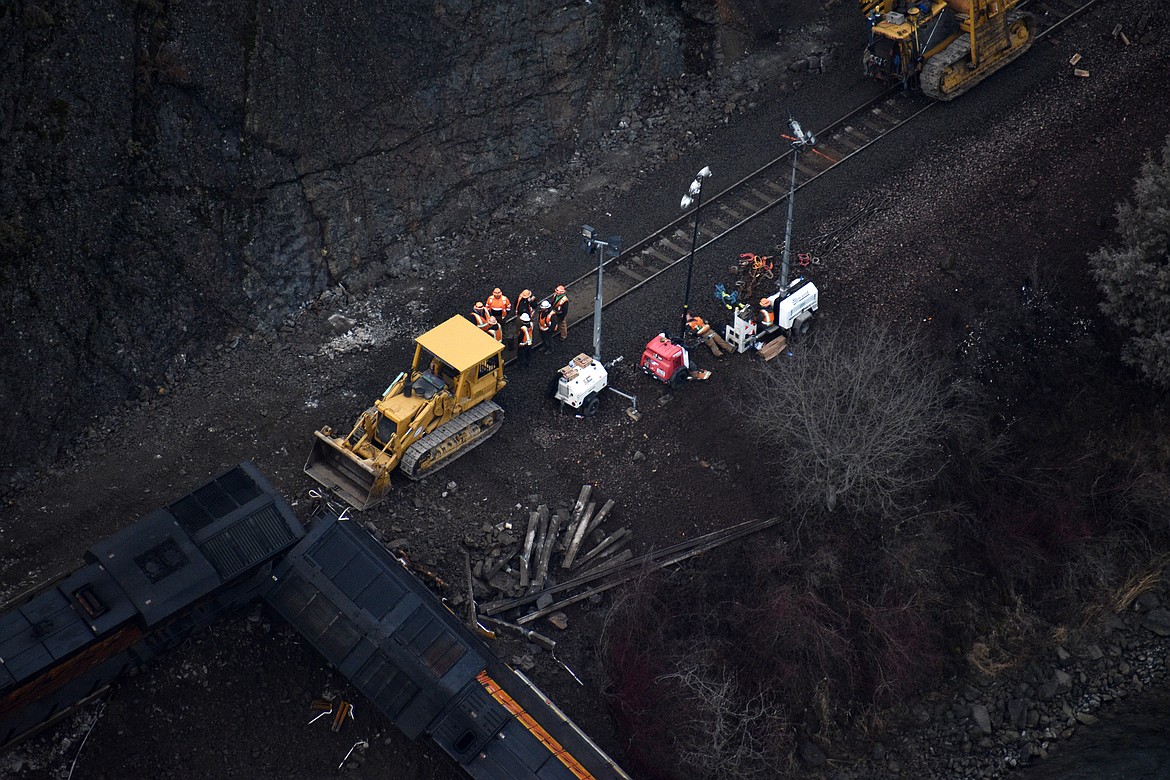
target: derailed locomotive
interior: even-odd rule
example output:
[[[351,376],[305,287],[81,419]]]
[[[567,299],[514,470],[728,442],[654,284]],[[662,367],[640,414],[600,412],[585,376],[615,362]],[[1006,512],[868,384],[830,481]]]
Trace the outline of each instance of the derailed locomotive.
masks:
[[[262,587],[268,584],[272,561],[304,536],[304,529],[287,504],[253,465],[245,462],[90,548],[85,555],[86,565],[0,614],[0,750],[64,715],[103,690],[120,675],[147,662],[213,622],[257,598]]]
[[[262,597],[411,739],[428,738],[473,777],[486,780],[628,778],[624,772],[524,676],[508,667],[370,534],[326,505],[314,518],[308,535],[285,501],[252,464],[242,463],[89,549],[84,566],[0,613],[0,751],[52,723],[106,689],[120,675],[145,663],[233,611]]]

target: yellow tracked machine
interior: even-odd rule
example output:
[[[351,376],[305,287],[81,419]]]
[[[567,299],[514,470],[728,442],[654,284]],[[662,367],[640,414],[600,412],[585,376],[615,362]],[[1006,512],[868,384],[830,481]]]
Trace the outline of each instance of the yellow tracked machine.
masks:
[[[433,473],[480,444],[498,429],[504,410],[491,400],[506,384],[503,367],[503,345],[459,315],[417,337],[411,370],[400,374],[371,408],[367,409],[347,436],[336,436],[327,425],[317,432],[304,472],[360,511],[381,502],[390,487],[390,473],[397,467],[406,477],[418,480]]]
[[[883,80],[900,82],[907,88],[918,88],[927,95],[938,100],[951,100],[1022,54],[1031,46],[1035,38],[1036,20],[1033,14],[1016,10],[1017,0],[858,0],[870,24],[870,39],[862,59],[865,73]]]

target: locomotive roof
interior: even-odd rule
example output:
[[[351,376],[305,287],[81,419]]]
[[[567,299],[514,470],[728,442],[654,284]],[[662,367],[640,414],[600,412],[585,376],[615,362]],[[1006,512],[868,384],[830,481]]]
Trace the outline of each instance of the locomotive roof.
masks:
[[[478,328],[462,316],[457,315],[416,338],[417,343],[429,352],[461,373],[498,354],[504,350],[503,344]]]
[[[244,462],[162,509],[155,510],[139,521],[91,547],[88,559],[105,567],[140,612],[147,625],[153,625],[265,559],[292,545],[305,533],[292,511],[252,465]]]

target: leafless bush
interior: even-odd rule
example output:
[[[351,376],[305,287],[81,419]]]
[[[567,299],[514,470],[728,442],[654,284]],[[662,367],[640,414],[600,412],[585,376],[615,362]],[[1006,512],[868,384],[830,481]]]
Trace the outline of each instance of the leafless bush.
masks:
[[[777,777],[790,768],[798,734],[826,737],[837,733],[874,707],[888,705],[921,688],[941,666],[941,646],[949,608],[928,568],[940,550],[925,519],[917,518],[913,535],[894,534],[884,548],[850,544],[851,534],[824,537],[817,548],[756,539],[751,552],[724,550],[709,571],[648,576],[614,603],[601,634],[606,687],[635,762],[657,778]],[[738,567],[736,576],[725,576],[733,560]]]
[[[934,362],[927,358],[919,338],[884,325],[821,331],[788,359],[761,368],[749,402],[741,409],[776,463],[787,497],[796,504],[865,513],[895,513],[905,508],[914,488],[931,480],[938,473],[948,430],[963,414],[954,406],[958,391]]]
[[[671,720],[661,716],[666,694],[657,679],[669,669],[664,656],[672,644],[668,636],[670,611],[658,592],[659,579],[647,574],[622,591],[606,614],[599,636],[601,686],[603,694],[611,704],[620,729],[628,741],[628,751],[632,761],[645,766],[669,766],[673,759],[668,749],[671,739]]]
[[[719,662],[710,649],[699,646],[691,649],[674,662],[674,670],[660,677],[658,681],[673,688],[676,705],[675,740],[679,765],[693,778],[727,778],[747,780],[754,778],[774,778],[790,759],[791,729],[784,709],[769,691],[757,687],[751,691],[742,684],[735,672]]]

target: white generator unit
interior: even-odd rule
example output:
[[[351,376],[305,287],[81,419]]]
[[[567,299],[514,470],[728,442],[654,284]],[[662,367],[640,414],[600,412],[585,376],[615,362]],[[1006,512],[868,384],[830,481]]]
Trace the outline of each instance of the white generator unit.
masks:
[[[776,316],[776,326],[786,333],[795,329],[798,333],[804,333],[809,329],[812,316],[817,310],[819,305],[819,292],[814,283],[797,278],[789,287],[790,291],[786,296],[781,290],[768,298],[772,305]]]
[[[567,365],[559,369],[554,396],[558,401],[580,411],[585,416],[592,416],[597,412],[600,404],[600,393],[608,386],[608,372],[601,362],[583,353],[578,355]]]
[[[767,298],[775,315],[775,326],[760,333],[754,317],[754,309],[746,304],[738,306],[734,311],[732,324],[725,326],[725,338],[740,354],[752,348],[758,349],[761,344],[778,334],[790,335],[793,331],[803,335],[810,329],[812,317],[819,307],[819,292],[814,283],[797,278],[790,287],[791,292],[786,296],[780,290]]]

